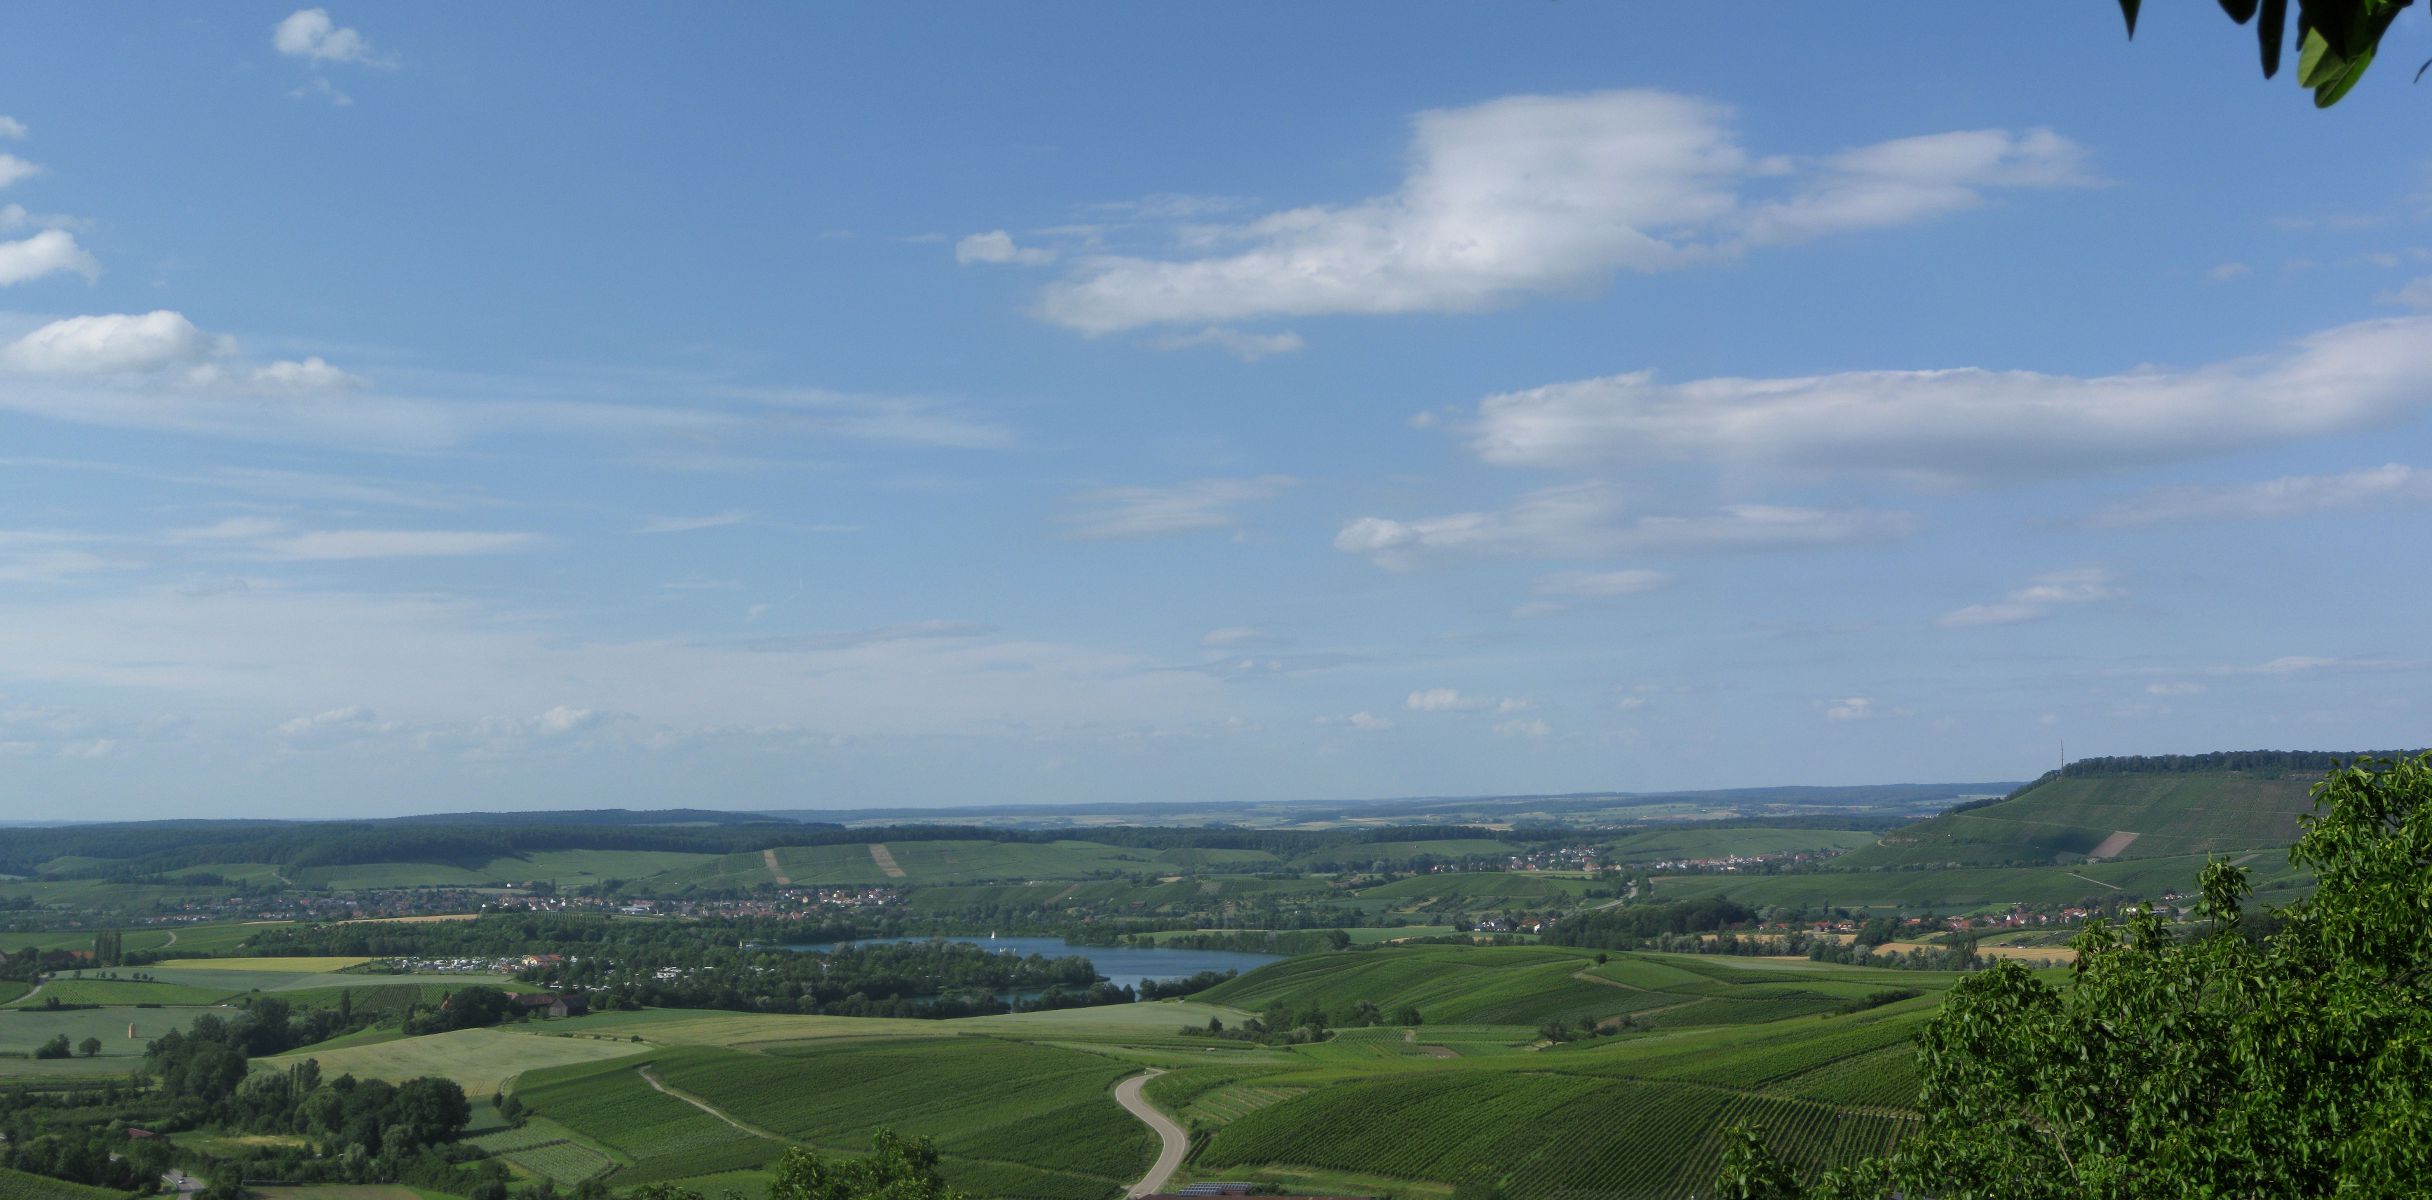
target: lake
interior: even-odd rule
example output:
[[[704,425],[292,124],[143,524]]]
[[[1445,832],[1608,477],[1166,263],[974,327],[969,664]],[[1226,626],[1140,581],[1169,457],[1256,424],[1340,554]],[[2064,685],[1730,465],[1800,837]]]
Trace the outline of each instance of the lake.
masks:
[[[1089,958],[1099,974],[1116,986],[1136,986],[1144,979],[1172,980],[1203,972],[1233,970],[1245,974],[1257,967],[1280,960],[1284,956],[1259,953],[1162,947],[1124,947],[1077,945],[1060,938],[1034,937],[991,938],[971,936],[942,938],[908,937],[862,939],[858,944],[866,945],[944,940],[966,943],[1022,956],[1081,957]],[[785,946],[790,950],[821,952],[835,949],[841,942]]]

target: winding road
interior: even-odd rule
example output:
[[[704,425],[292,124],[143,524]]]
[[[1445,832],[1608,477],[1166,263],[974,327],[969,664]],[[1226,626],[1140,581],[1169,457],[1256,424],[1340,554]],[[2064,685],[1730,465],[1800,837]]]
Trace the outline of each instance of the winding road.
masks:
[[[1146,1100],[1143,1091],[1146,1081],[1164,1072],[1153,1069],[1121,1081],[1114,1090],[1114,1097],[1120,1105],[1156,1132],[1161,1142],[1161,1150],[1149,1172],[1126,1193],[1130,1197],[1140,1197],[1161,1192],[1182,1163],[1189,1150],[1189,1137],[1182,1127]]]

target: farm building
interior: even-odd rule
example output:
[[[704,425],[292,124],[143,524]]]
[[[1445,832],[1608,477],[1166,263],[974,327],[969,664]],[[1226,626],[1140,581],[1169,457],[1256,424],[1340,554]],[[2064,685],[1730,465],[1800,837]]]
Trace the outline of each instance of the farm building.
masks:
[[[536,993],[516,996],[515,1001],[526,1013],[556,1017],[577,1016],[584,1015],[588,1010],[587,998],[579,993]]]

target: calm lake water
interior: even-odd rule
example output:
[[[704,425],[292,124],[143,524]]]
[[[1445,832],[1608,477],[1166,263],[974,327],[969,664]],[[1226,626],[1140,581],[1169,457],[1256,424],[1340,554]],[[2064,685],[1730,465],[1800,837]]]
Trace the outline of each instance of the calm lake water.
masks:
[[[1098,973],[1116,986],[1136,986],[1144,979],[1174,980],[1205,971],[1234,970],[1244,974],[1262,965],[1279,960],[1284,956],[1257,953],[1160,947],[1144,948],[1076,945],[1059,938],[1030,937],[955,937],[941,940],[957,941],[1024,956],[1083,957],[1091,960]],[[925,937],[865,938],[859,944],[907,943],[933,940]],[[788,945],[786,949],[817,952],[834,949],[839,943]]]

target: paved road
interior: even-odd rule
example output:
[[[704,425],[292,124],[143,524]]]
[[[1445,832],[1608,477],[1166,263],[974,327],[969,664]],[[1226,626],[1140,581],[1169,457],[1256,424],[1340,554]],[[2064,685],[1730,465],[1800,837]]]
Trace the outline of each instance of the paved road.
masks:
[[[1146,1081],[1164,1072],[1153,1069],[1121,1081],[1114,1090],[1114,1098],[1127,1110],[1157,1133],[1161,1141],[1160,1153],[1151,1169],[1128,1193],[1131,1198],[1161,1192],[1182,1163],[1189,1149],[1189,1139],[1185,1130],[1146,1100],[1143,1091]]]

